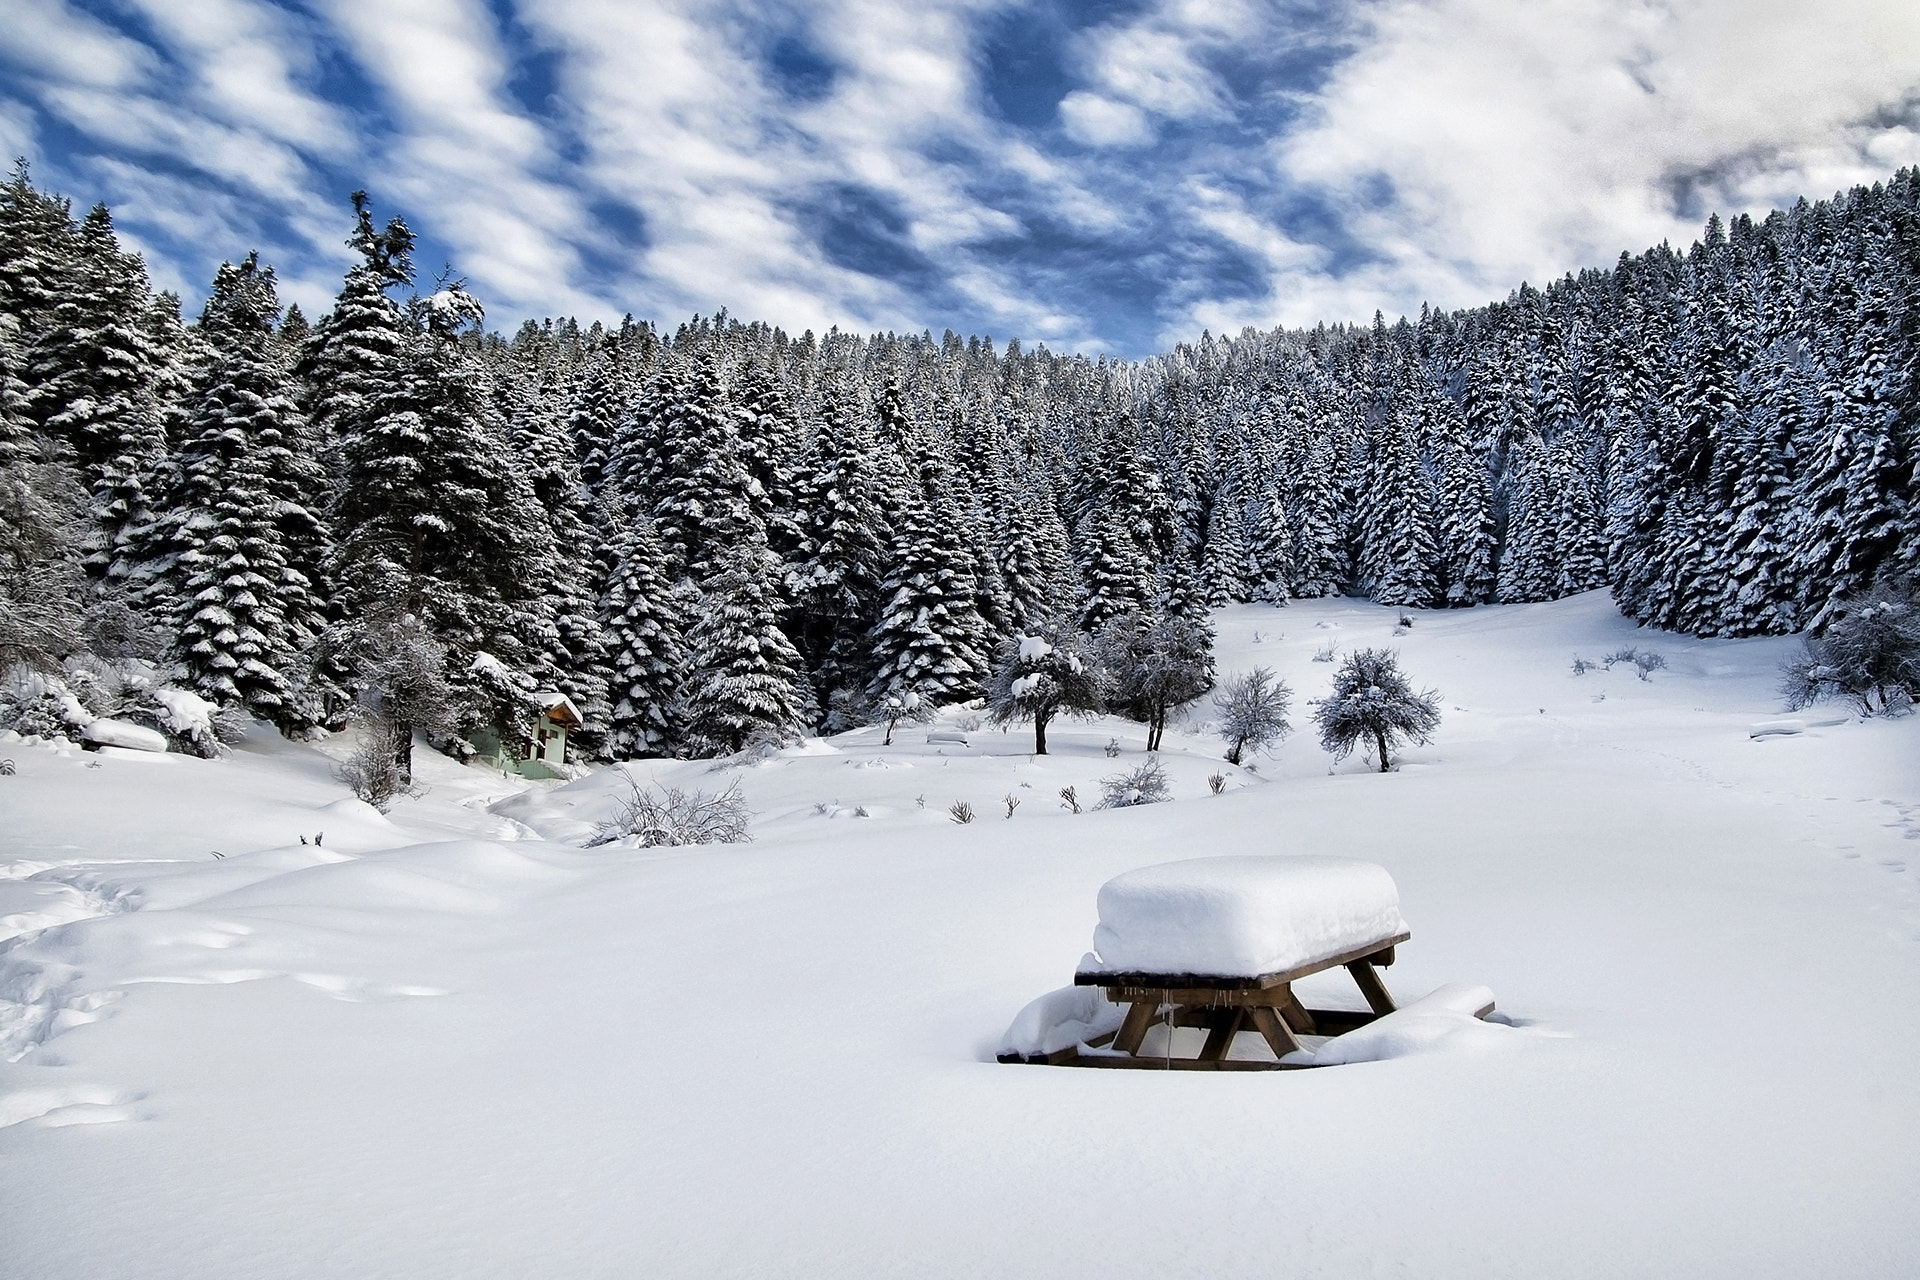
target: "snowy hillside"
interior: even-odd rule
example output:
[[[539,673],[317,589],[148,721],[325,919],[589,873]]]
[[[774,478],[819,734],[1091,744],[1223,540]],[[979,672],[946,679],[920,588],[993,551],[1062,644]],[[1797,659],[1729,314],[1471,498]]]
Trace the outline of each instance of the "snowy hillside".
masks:
[[[1236,769],[1203,724],[1174,725],[1163,750],[1171,802],[1096,812],[1101,780],[1142,762],[1142,727],[1117,720],[1056,721],[1039,758],[1029,729],[982,727],[951,707],[929,728],[861,729],[744,767],[648,760],[633,775],[715,791],[737,777],[755,817],[752,845],[686,849],[580,848],[627,788],[616,770],[564,784],[507,779],[418,752],[427,793],[381,815],[347,795],[324,752],[261,732],[221,761],[0,739],[0,937],[0,1134],[0,1275],[64,1278],[823,1276],[1900,1276],[1920,1257],[1920,1111],[1911,1082],[1920,1040],[1920,721],[1851,718],[1837,702],[1796,715],[1801,732],[1749,736],[1781,713],[1774,685],[1791,639],[1698,640],[1636,630],[1596,592],[1557,602],[1424,614],[1334,599],[1217,613],[1221,674],[1270,665],[1295,689],[1292,738]],[[994,1045],[1026,1002],[1071,980],[1109,876],[1184,855],[1338,853],[1387,866],[1412,933],[1386,979],[1404,1002],[1452,981],[1491,986],[1503,1020],[1424,1054],[1314,1071],[1236,1074],[1079,1071],[995,1064]],[[1314,654],[1390,644],[1416,684],[1442,693],[1439,733],[1384,776],[1357,755],[1331,771],[1308,720],[1334,669]],[[1659,651],[1666,668],[1570,670],[1628,644]],[[1314,1001],[1360,1007],[1344,977],[1308,982]]]

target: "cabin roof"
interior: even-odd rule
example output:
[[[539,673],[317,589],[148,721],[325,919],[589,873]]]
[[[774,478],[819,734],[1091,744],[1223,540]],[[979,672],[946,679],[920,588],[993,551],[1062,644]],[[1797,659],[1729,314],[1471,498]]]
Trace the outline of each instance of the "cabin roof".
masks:
[[[546,711],[547,718],[568,728],[579,728],[585,723],[578,708],[566,695],[550,691],[536,695]]]

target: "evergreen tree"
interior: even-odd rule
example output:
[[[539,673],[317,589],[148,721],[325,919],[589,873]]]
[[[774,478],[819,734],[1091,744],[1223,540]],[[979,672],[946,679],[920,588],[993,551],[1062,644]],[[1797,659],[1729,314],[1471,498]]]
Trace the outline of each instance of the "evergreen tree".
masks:
[[[685,696],[685,743],[694,756],[716,756],[740,751],[756,740],[786,741],[801,731],[807,719],[810,701],[802,659],[780,626],[772,563],[762,534],[752,527],[745,539],[716,550],[721,557],[716,574],[706,583],[701,615],[687,636],[692,672]]]
[[[678,744],[680,702],[688,664],[683,611],[667,580],[665,556],[646,516],[620,524],[612,542],[613,567],[600,601],[600,617],[610,652],[612,707],[606,735],[606,749],[613,759],[672,754]]]
[[[295,693],[298,653],[312,643],[323,621],[310,580],[290,563],[283,525],[300,470],[290,454],[301,428],[273,335],[280,314],[272,272],[251,255],[240,264],[222,264],[200,325],[214,358],[201,377],[194,415],[194,437],[180,455],[178,485],[169,502],[170,557],[165,569],[177,615],[172,652],[187,685],[219,706],[241,706],[290,732],[316,723],[320,716]]]
[[[868,700],[875,704],[912,694],[921,703],[934,706],[975,697],[988,671],[986,656],[987,628],[977,609],[977,586],[970,553],[957,536],[955,505],[944,483],[944,465],[920,449],[919,481],[913,486],[891,549],[891,565],[881,588],[882,607],[871,636],[874,673],[867,687]]]

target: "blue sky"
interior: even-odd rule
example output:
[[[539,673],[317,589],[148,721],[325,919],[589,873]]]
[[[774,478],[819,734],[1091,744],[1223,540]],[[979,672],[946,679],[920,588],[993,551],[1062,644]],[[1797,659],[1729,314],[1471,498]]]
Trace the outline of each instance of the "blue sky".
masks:
[[[0,32],[0,144],[81,205],[105,199],[159,282],[196,303],[218,262],[258,247],[309,311],[325,307],[347,262],[348,193],[367,188],[381,217],[402,213],[418,233],[423,277],[449,266],[483,299],[495,328],[543,315],[674,320],[719,309],[788,326],[971,332],[1133,357],[1212,331],[1460,307],[1666,239],[1690,241],[1708,211],[1757,211],[1920,164],[1920,5],[1869,0],[1119,0],[689,3],[655,0],[9,0]]]

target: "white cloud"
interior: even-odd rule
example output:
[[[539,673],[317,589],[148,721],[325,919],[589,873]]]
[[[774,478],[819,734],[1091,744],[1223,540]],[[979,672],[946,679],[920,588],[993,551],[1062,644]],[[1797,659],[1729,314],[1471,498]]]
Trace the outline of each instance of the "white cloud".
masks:
[[[14,63],[32,78],[84,84],[103,91],[120,90],[145,83],[158,65],[150,50],[136,41],[128,39],[93,18],[75,12],[62,0],[10,0],[7,15],[0,22],[0,56]]]
[[[31,156],[36,150],[37,125],[32,109],[26,104],[16,101],[0,99],[0,157],[4,157],[10,166],[13,157]]]
[[[1683,244],[1697,235],[1701,210],[1756,211],[1877,177],[1914,150],[1911,128],[1870,121],[1920,91],[1920,6],[1860,0],[1809,6],[1791,0],[1393,0],[1376,11],[1369,39],[1319,96],[1315,124],[1273,147],[1276,176],[1315,187],[1332,199],[1357,239],[1384,254],[1385,261],[1342,281],[1292,277],[1271,301],[1272,316],[1290,321],[1366,318],[1376,306],[1411,311],[1424,298],[1455,307],[1502,295],[1524,277],[1538,282],[1668,238]],[[1689,192],[1700,209],[1677,206],[1677,191]]]
[[[477,290],[512,309],[543,307],[593,314],[612,310],[605,300],[575,287],[582,270],[573,241],[591,233],[575,193],[552,175],[556,159],[541,127],[506,103],[507,61],[486,8],[475,0],[331,0],[325,10],[342,31],[358,60],[390,100],[402,136],[376,164],[382,187],[459,254],[453,268],[471,278]],[[429,274],[441,264],[421,263]]]
[[[1146,145],[1155,140],[1155,133],[1144,112],[1129,103],[1118,102],[1081,89],[1065,95],[1058,107],[1063,126],[1069,137],[1086,145],[1102,147]]]

